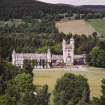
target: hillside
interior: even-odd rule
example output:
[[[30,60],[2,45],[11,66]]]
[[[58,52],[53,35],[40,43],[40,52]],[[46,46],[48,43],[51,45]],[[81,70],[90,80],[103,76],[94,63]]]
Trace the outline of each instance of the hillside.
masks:
[[[50,14],[63,13],[68,11],[72,11],[76,12],[77,11],[75,7],[73,6],[68,5],[56,4],[51,4],[38,1],[34,0],[2,0],[0,3],[0,17],[4,17],[15,18],[20,18],[26,16],[32,16],[34,18],[39,18],[45,16],[46,14]]]
[[[1,19],[8,18],[6,19],[11,18],[21,18],[25,16],[31,16],[33,18],[41,18],[49,15],[47,14],[50,14],[52,16],[54,16],[59,13],[69,13],[67,14],[76,13],[82,13],[93,12],[95,10],[92,5],[91,7],[88,6],[75,6],[63,4],[51,4],[42,2],[35,0],[1,0],[0,5],[0,15]],[[96,9],[97,7],[97,12],[100,11],[100,6],[98,7],[97,5]],[[105,6],[104,5],[102,9],[103,11],[105,10]],[[99,11],[98,9],[99,7]]]
[[[87,21],[90,23],[88,24],[90,24],[102,35],[100,36],[104,36],[105,38],[105,19],[91,19]]]
[[[99,12],[105,12],[105,6],[103,5],[82,5],[84,6],[80,6],[80,8],[88,11]]]
[[[90,35],[94,32],[96,32],[96,30],[89,24],[85,21],[83,20],[70,20],[72,21],[58,22],[56,24],[57,29],[58,27],[59,32],[62,32],[66,34],[72,33],[73,35],[76,34],[83,35],[81,34]]]

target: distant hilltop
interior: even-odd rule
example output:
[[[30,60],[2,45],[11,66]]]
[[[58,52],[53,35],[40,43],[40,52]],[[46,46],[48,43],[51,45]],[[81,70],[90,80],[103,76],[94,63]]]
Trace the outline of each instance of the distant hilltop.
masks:
[[[1,0],[0,5],[0,18],[21,18],[25,16],[31,16],[33,18],[42,18],[49,14],[51,15],[55,15],[61,13],[69,13],[67,14],[76,13],[81,13],[96,12],[105,12],[105,6],[101,6],[99,5],[95,6],[91,5],[77,6],[70,5],[66,4],[53,4],[42,2],[35,0]]]
[[[82,8],[80,9],[84,9],[88,11],[99,12],[105,12],[105,5],[83,5],[78,7]]]

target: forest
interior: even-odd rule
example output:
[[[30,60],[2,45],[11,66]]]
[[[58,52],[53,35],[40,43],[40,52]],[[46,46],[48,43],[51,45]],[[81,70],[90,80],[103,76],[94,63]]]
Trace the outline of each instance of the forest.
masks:
[[[62,18],[61,14],[67,14],[65,15],[69,17],[72,16],[74,13],[78,14],[82,14],[86,15],[87,18],[87,15],[91,14],[91,13],[96,15],[98,12],[98,15],[99,17],[104,17],[105,16],[104,9],[105,11],[105,7],[103,6],[77,6],[61,4],[51,4],[42,2],[35,0],[0,0],[0,19],[5,20],[17,18],[17,19],[26,17],[28,16],[35,19],[35,18],[40,19],[45,18],[49,18],[54,20],[58,20],[58,18]],[[101,16],[100,15],[101,13]]]

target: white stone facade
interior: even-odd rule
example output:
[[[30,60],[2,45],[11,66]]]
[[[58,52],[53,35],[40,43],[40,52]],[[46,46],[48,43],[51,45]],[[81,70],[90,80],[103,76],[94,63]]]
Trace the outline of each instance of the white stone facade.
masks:
[[[62,44],[63,50],[63,59],[64,63],[67,63],[68,59],[72,65],[73,63],[74,65],[74,40],[75,39],[71,38],[69,43],[68,45],[64,39]]]
[[[72,65],[74,64],[74,60],[76,59],[79,60],[77,59],[82,59],[84,60],[83,62],[85,62],[84,57],[85,59],[85,56],[83,55],[74,55],[74,51],[75,47],[74,44],[74,40],[75,39],[71,38],[69,44],[67,44],[65,40],[63,40],[62,45],[63,55],[55,55],[51,54],[51,52],[49,48],[47,53],[37,54],[39,53],[16,53],[15,50],[13,51],[12,56],[12,64],[17,66],[23,68],[24,59],[25,60],[37,60],[38,63],[40,60],[44,60],[46,63],[47,61],[46,68],[50,68],[50,64],[53,60],[54,61],[57,63],[61,63],[66,65],[67,64]],[[42,65],[38,65],[38,66],[35,67],[37,68],[42,68]]]

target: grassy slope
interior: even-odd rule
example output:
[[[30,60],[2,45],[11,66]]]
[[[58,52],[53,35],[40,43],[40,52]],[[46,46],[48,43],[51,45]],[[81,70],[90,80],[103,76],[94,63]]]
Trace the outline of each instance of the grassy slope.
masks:
[[[90,86],[91,92],[91,96],[98,96],[98,98],[101,94],[101,81],[104,77],[105,79],[105,71],[100,69],[93,68],[89,68],[88,67],[89,71],[78,71],[78,72],[76,71],[70,72],[76,74],[80,74],[87,78]],[[56,80],[66,73],[68,72],[62,71],[58,70],[60,71],[50,72],[51,71],[47,72],[35,72],[34,75],[35,75],[34,78],[34,82],[33,80],[34,84],[41,85],[46,84],[46,82],[49,86],[49,91],[52,92],[54,88],[54,86],[56,82]]]
[[[71,21],[67,21],[57,22],[56,25],[57,29],[58,27],[59,32],[64,32],[65,34],[69,34],[69,33],[82,35],[83,34],[87,35],[91,35],[92,33],[96,31],[90,24],[87,24],[89,23],[83,20],[69,20]]]
[[[101,34],[101,36],[104,36],[105,38],[105,19],[92,19],[87,21]]]

